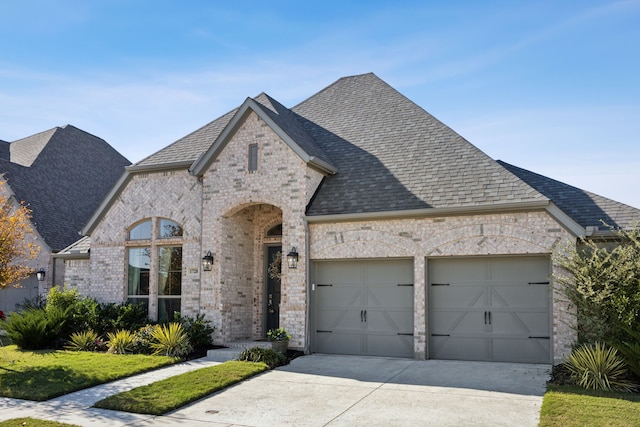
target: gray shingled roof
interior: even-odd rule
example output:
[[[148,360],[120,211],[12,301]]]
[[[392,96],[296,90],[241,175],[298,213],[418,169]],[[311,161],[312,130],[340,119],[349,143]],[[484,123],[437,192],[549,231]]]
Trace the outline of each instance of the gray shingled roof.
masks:
[[[536,173],[515,166],[499,160],[497,162],[551,200],[562,211],[583,227],[598,227],[602,230],[608,229],[603,223],[613,227],[626,228],[631,227],[640,220],[640,209],[636,208],[572,186]]]
[[[601,218],[612,225],[627,226],[640,217],[639,210],[493,160],[459,135],[373,74],[369,73],[341,79],[289,110],[264,93],[252,99],[263,108],[263,112],[309,155],[318,157],[338,170],[336,174],[327,176],[307,209],[307,216],[385,212],[431,208],[497,208],[522,203],[545,203],[550,200],[583,227],[600,225]],[[210,148],[239,110],[235,109],[138,163],[143,166],[160,166],[171,163],[195,161]]]
[[[103,140],[67,124],[11,143],[11,161],[0,159],[0,169],[17,198],[27,203],[32,211],[32,220],[38,232],[53,251],[59,251],[79,239],[79,232],[130,162]],[[18,144],[15,150],[12,144]]]
[[[136,163],[136,166],[160,166],[166,164],[185,162],[193,162],[204,152],[210,147],[236,113],[237,108],[222,116],[159,151]]]
[[[496,162],[449,128],[373,74],[366,74],[341,79],[292,109],[306,119],[306,127],[338,168],[338,174],[327,177],[308,210],[308,216],[318,215],[373,212],[413,209],[492,206],[511,203],[545,201],[545,197],[501,167]]]

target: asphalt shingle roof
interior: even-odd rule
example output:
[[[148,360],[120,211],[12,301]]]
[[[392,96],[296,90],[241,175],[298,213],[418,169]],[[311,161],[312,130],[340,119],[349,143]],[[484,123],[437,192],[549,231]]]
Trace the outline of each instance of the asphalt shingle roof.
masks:
[[[253,99],[273,121],[310,156],[316,157],[336,168],[338,173],[328,174],[307,209],[307,215],[316,216],[336,214],[367,213],[433,208],[490,208],[521,203],[544,203],[550,200],[582,226],[599,226],[601,218],[612,225],[627,226],[640,218],[639,210],[494,160],[485,154],[448,127],[373,74],[369,73],[342,78],[291,109],[286,108],[264,93]],[[138,163],[142,166],[157,166],[177,162],[193,162],[209,149],[239,110],[235,109]]]
[[[515,166],[499,160],[497,162],[551,200],[562,211],[583,227],[597,227],[602,230],[608,229],[604,224],[618,228],[629,228],[640,221],[640,209],[635,208],[627,205],[544,176]]]
[[[429,208],[472,207],[522,202],[545,201],[545,197],[514,176],[505,172],[496,162],[449,128],[373,74],[366,74],[341,79],[292,109],[305,119],[308,129],[338,168],[338,173],[326,179],[308,210],[308,215],[317,215],[372,212]]]
[[[103,140],[70,125],[49,130],[11,143],[10,151],[11,160],[0,159],[0,169],[17,198],[26,202],[32,211],[32,221],[38,232],[53,251],[58,251],[78,240],[80,231],[130,162]]]

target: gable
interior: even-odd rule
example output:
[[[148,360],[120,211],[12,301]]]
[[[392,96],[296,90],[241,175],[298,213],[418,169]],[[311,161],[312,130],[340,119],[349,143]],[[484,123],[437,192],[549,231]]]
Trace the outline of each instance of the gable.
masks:
[[[266,96],[264,100],[269,102],[270,109],[250,98],[246,100],[213,143],[192,165],[191,170],[194,175],[201,176],[207,170],[229,141],[252,113],[256,115],[274,132],[305,162],[325,173],[335,173],[336,169],[328,162],[328,158],[319,146],[317,147],[313,139],[290,111]]]

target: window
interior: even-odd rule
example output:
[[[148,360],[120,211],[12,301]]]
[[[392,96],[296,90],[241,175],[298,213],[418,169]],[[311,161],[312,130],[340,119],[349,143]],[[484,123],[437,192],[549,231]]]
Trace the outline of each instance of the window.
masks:
[[[248,156],[248,171],[251,172],[257,171],[258,167],[258,144],[251,144],[249,145]]]
[[[129,302],[143,304],[151,317],[161,321],[172,320],[175,312],[181,311],[182,259],[182,247],[181,243],[183,232],[182,226],[173,221],[162,218],[155,218],[137,224],[129,230],[128,252],[127,293]]]

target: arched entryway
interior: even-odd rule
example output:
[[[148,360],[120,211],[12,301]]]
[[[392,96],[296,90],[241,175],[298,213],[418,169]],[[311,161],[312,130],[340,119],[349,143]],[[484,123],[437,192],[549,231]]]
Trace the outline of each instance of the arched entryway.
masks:
[[[282,225],[283,217],[281,208],[268,204],[261,203],[241,206],[231,211],[221,219],[220,236],[220,308],[222,320],[222,336],[225,344],[247,340],[256,340],[264,338],[269,327],[279,324],[280,282],[269,278],[269,264],[273,263],[274,255],[281,251],[282,239]]]

